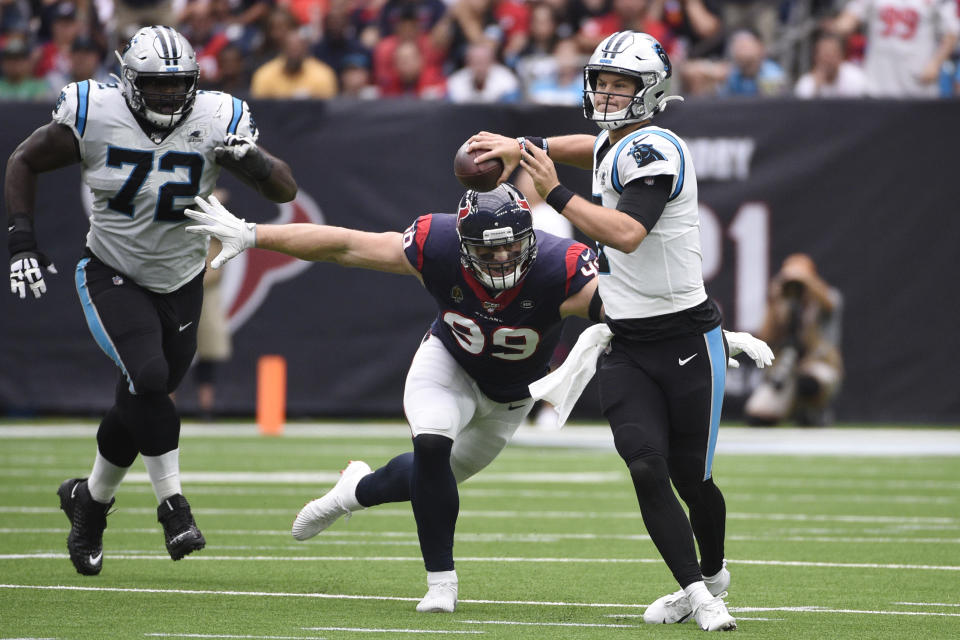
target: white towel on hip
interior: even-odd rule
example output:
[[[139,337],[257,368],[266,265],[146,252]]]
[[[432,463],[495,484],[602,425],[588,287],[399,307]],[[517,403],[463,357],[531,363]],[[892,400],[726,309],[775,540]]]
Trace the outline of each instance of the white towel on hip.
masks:
[[[614,333],[603,323],[592,326],[583,331],[562,365],[551,373],[529,385],[529,389],[533,400],[542,399],[553,404],[559,416],[558,426],[562,426],[588,383],[595,374],[598,357],[611,341]]]

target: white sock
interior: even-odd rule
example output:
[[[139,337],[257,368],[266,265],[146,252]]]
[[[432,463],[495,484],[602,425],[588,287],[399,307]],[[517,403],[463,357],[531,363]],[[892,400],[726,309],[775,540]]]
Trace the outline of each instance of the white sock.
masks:
[[[179,450],[178,448],[158,456],[142,455],[158,504],[173,495],[182,493],[179,472]]]
[[[714,576],[704,576],[704,582],[711,594],[717,595],[721,594],[718,590],[717,584],[724,573],[726,569],[726,561],[724,560],[720,571],[718,571]]]
[[[704,603],[714,599],[714,597],[708,590],[703,581],[699,581],[686,586],[683,590],[687,595],[691,607],[694,611]]]
[[[433,572],[427,571],[427,582],[428,586],[447,582],[458,583],[458,578],[455,570],[451,570],[447,571]]]
[[[87,481],[88,489],[92,498],[99,503],[108,504],[114,497],[129,468],[117,466],[105,459],[98,450],[95,459],[93,468]]]

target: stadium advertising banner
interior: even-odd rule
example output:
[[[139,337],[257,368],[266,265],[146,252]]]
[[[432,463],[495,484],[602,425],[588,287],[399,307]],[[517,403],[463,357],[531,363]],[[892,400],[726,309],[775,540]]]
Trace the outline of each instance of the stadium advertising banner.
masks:
[[[693,101],[671,107],[657,122],[687,139],[699,177],[704,268],[708,292],[720,302],[728,329],[756,331],[762,320],[769,277],[791,252],[808,252],[817,263],[822,276],[844,294],[842,350],[847,374],[836,409],[840,420],[960,423],[958,302],[957,295],[960,183],[949,140],[959,139],[955,102],[808,101]],[[217,402],[223,412],[249,415],[254,411],[257,359],[263,354],[278,354],[287,358],[288,414],[318,416],[401,416],[405,369],[435,313],[432,301],[414,278],[298,261],[255,249],[226,265],[220,293],[232,329],[233,356],[218,372]],[[485,129],[513,136],[596,132],[575,108],[519,106],[483,107],[397,101],[366,103],[253,103],[263,146],[290,163],[301,189],[296,201],[283,205],[270,204],[224,173],[220,183],[228,192],[228,206],[239,216],[258,222],[316,222],[374,231],[402,231],[421,213],[454,211],[462,191],[451,170],[455,149],[474,132]],[[0,296],[0,414],[100,412],[111,404],[115,369],[89,336],[71,277],[88,229],[78,168],[42,175],[37,195],[37,229],[41,248],[54,260],[61,274],[47,278],[49,291],[42,299],[21,301],[8,294]],[[0,104],[0,154],[5,159],[29,132],[50,119],[47,107]],[[747,364],[728,375],[728,416],[734,417],[759,372]],[[589,195],[590,173],[561,167],[560,179],[580,194]],[[589,387],[573,418],[600,419],[596,390]],[[185,414],[197,407],[190,375],[176,398]],[[564,332],[571,341],[586,323],[573,320]]]

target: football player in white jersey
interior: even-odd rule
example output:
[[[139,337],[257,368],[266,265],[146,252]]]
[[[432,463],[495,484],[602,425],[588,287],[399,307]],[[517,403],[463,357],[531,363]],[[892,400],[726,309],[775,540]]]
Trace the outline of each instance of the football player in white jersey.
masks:
[[[68,479],[59,487],[60,504],[72,525],[66,546],[77,572],[94,576],[102,570],[102,538],[107,514],[120,483],[138,454],[142,456],[156,496],[167,549],[175,561],[206,544],[181,490],[178,461],[180,420],[170,396],[182,380],[196,349],[207,239],[183,233],[188,221],[182,210],[198,195],[210,195],[222,165],[272,201],[292,201],[298,188],[287,165],[256,145],[258,133],[246,103],[225,93],[196,91],[199,70],[194,51],[185,38],[168,26],[141,28],[118,54],[122,68],[118,84],[104,84],[89,80],[66,85],[55,105],[51,122],[37,129],[13,152],[7,164],[5,188],[9,236],[11,292],[21,298],[40,298],[46,291],[44,272],[56,273],[49,259],[39,250],[33,228],[37,174],[80,162],[82,179],[94,196],[85,252],[76,269],[75,282],[89,328],[96,342],[120,369],[114,402],[99,425],[97,454],[89,477]]]
[[[484,131],[471,138],[470,149],[486,150],[476,161],[499,157],[504,160],[504,179],[519,165],[529,172],[541,197],[597,243],[600,262],[599,293],[613,338],[597,365],[602,409],[612,427],[616,448],[630,470],[646,529],[682,589],[652,603],[643,614],[647,623],[669,623],[695,619],[704,630],[731,630],[737,627],[722,598],[731,578],[724,561],[725,504],[711,474],[724,388],[727,346],[718,308],[705,292],[702,274],[696,173],[688,147],[679,136],[650,122],[670,101],[671,64],[661,44],[645,33],[626,31],[610,35],[596,48],[584,70],[584,115],[603,129],[598,136],[578,135],[514,140]],[[580,197],[559,183],[552,159],[593,171],[592,202]],[[674,494],[671,482],[689,509],[689,518]],[[698,563],[695,541],[702,555]]]

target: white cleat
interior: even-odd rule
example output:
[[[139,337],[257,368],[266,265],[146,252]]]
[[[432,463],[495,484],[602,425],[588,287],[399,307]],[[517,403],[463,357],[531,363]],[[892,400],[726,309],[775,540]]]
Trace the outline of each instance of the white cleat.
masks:
[[[355,491],[360,480],[372,471],[368,464],[361,461],[350,461],[348,465],[341,473],[341,477],[332,489],[323,496],[308,503],[298,513],[292,526],[292,534],[294,538],[301,541],[306,540],[325,530],[343,515],[349,516],[354,511],[365,508],[356,500]]]
[[[428,572],[428,590],[426,594],[416,607],[416,612],[451,613],[455,611],[458,595],[458,579],[456,573],[453,569],[452,571]]]
[[[731,631],[736,630],[737,626],[735,619],[731,616],[721,596],[715,596],[714,598],[703,603],[693,612],[693,617],[703,631]]]
[[[691,620],[692,608],[685,591],[681,589],[658,599],[648,606],[643,615],[644,621],[649,624],[667,624],[680,623]],[[705,584],[711,595],[719,596],[728,590],[731,580],[730,572],[726,568],[726,561],[724,561],[721,571],[711,577],[703,579]]]

